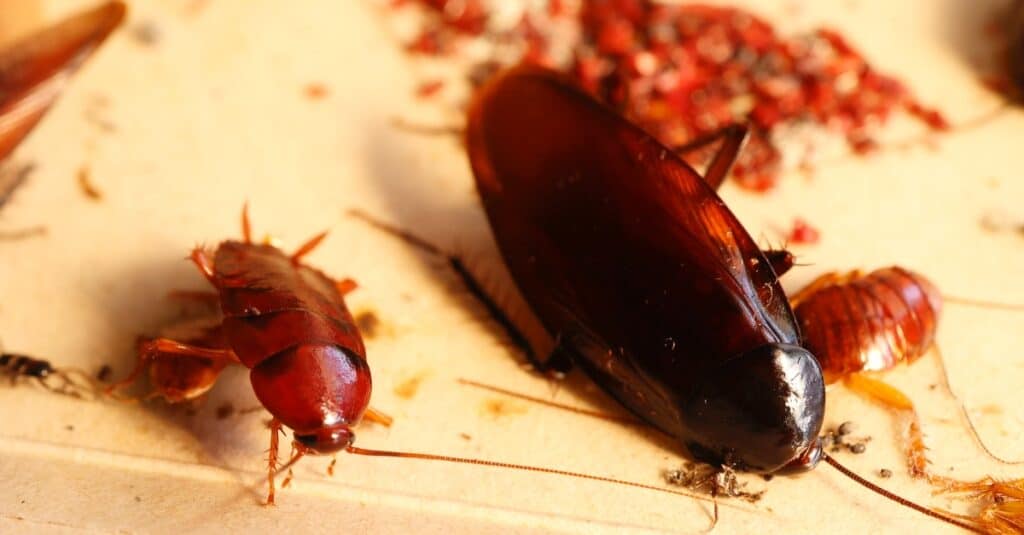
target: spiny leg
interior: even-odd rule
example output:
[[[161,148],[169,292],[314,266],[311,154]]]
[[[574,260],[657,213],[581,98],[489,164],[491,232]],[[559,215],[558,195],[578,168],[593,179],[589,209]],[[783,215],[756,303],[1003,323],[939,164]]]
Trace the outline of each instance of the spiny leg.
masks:
[[[225,361],[231,363],[240,363],[237,357],[230,349],[212,349],[189,345],[164,338],[158,338],[141,344],[139,351],[139,355],[136,366],[128,377],[107,387],[104,392],[108,395],[113,395],[116,390],[132,383],[143,373],[148,363],[158,354],[166,356],[200,357],[218,361]]]
[[[336,288],[341,295],[344,296],[358,288],[358,284],[354,279],[346,278],[335,281]]]
[[[268,485],[268,492],[267,499],[264,505],[275,505],[275,479],[277,472],[277,463],[279,447],[279,436],[282,431],[283,424],[274,417],[268,424],[271,433],[270,444],[268,451],[268,475],[267,479]]]
[[[955,515],[975,524],[983,533],[1008,534],[1024,533],[1024,479],[1005,481],[998,481],[990,476],[974,482],[965,482],[939,477],[932,481],[943,488],[938,493],[947,493],[962,494],[961,498],[969,501],[976,506],[981,502],[980,507],[975,507],[972,515]]]
[[[303,257],[311,252],[325,239],[328,234],[328,231],[323,231],[307,241],[302,245],[292,254],[290,258],[293,265],[298,265]]]
[[[204,276],[212,283],[216,286],[216,278],[213,259],[209,255],[202,247],[196,247],[191,253],[190,258]]]
[[[676,153],[685,153],[700,149],[720,139],[724,141],[706,170],[703,177],[706,183],[713,189],[717,190],[725,180],[733,164],[746,137],[748,129],[743,125],[734,124],[696,139],[686,144],[673,148]]]
[[[462,281],[467,290],[482,304],[492,319],[501,327],[512,344],[519,349],[534,368],[543,373],[550,371],[565,373],[571,366],[565,355],[560,355],[557,346],[551,357],[543,360],[538,357],[526,337],[497,303],[483,288],[476,277],[471,273],[459,257],[446,253],[443,249],[420,237],[405,230],[383,222],[360,210],[352,209],[349,214],[386,233],[390,234],[415,247],[434,256],[445,259],[451,268]]]
[[[858,373],[848,375],[844,382],[848,388],[883,405],[890,410],[901,412],[907,415],[909,419],[905,448],[910,475],[915,478],[932,478],[927,469],[928,461],[919,417],[911,400],[897,389],[883,382]]]
[[[387,414],[370,407],[368,407],[363,416],[364,419],[389,428],[393,422],[393,418]]]
[[[251,224],[249,216],[249,208],[247,200],[243,205],[241,217],[241,222],[242,234],[244,243],[248,244],[252,244],[252,235]]]

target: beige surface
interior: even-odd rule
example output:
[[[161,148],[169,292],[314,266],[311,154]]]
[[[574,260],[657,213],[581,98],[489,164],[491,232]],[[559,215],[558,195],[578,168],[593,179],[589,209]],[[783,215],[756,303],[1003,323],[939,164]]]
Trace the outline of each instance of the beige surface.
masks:
[[[374,406],[396,417],[394,428],[366,427],[358,444],[535,464],[658,483],[661,470],[679,465],[673,445],[626,427],[504,399],[500,416],[492,410],[498,397],[456,384],[455,377],[468,377],[578,405],[617,410],[577,376],[554,394],[543,381],[525,372],[443,266],[343,215],[358,206],[466,253],[475,269],[505,289],[460,148],[450,140],[409,135],[390,127],[395,115],[442,123],[441,113],[411,97],[416,81],[377,12],[363,2],[210,1],[198,12],[170,0],[135,3],[128,25],[157,20],[162,38],[156,47],[141,46],[124,30],[109,41],[14,158],[39,162],[39,171],[0,216],[2,231],[45,223],[48,237],[0,244],[0,333],[5,347],[93,370],[108,362],[122,375],[131,364],[133,339],[177,316],[177,307],[162,298],[170,288],[202,288],[204,282],[182,258],[191,246],[237,236],[240,204],[250,199],[257,233],[272,232],[290,248],[324,227],[333,232],[309,262],[362,284],[349,301],[355,311],[372,309],[383,319],[386,333],[367,342],[375,379]],[[77,402],[27,387],[0,389],[0,531],[97,532],[287,531],[478,532],[486,529],[589,532],[641,529],[693,532],[707,527],[707,507],[684,498],[550,476],[404,460],[341,457],[335,477],[325,476],[326,459],[305,459],[275,509],[259,507],[267,436],[260,413],[218,421],[214,410],[228,399],[238,408],[256,404],[243,370],[231,370],[194,415],[181,408]],[[1019,180],[1024,114],[1015,110],[979,128],[936,138],[935,151],[921,146],[862,159],[841,157],[822,164],[812,179],[789,172],[777,192],[759,197],[726,185],[724,195],[753,233],[775,240],[797,215],[822,228],[823,243],[795,251],[809,264],[785,279],[792,290],[824,270],[898,264],[922,271],[949,293],[1024,303],[1024,240],[1018,233],[986,234],[977,222],[988,211],[1019,219],[1024,183]],[[926,102],[938,104],[955,123],[980,115],[998,102],[979,88],[968,59],[980,52],[987,6],[966,10],[958,0],[866,1],[833,3],[775,1],[760,12],[796,30],[823,23],[840,28],[886,71],[900,73]],[[971,408],[986,441],[1003,456],[1021,454],[1024,316],[948,306],[939,334],[954,387]],[[775,478],[761,503],[724,508],[717,532],[941,532],[945,527],[867,493],[825,466],[800,478]],[[933,359],[886,376],[920,403],[936,469],[957,474],[1024,475],[985,461],[961,430],[954,402],[938,388]],[[873,439],[866,454],[841,458],[863,475],[887,466],[897,472],[885,485],[926,504],[951,505],[905,478],[893,426],[885,413],[838,388],[829,391],[827,424],[854,418]],[[75,183],[76,171],[86,163],[104,200],[86,200]],[[322,102],[305,99],[303,87],[322,82],[331,92]],[[414,398],[402,399],[394,389],[422,377]],[[106,133],[84,117],[97,111],[117,129]],[[915,135],[921,128],[911,123],[888,130],[892,137]],[[46,13],[51,20],[76,3],[53,1]]]

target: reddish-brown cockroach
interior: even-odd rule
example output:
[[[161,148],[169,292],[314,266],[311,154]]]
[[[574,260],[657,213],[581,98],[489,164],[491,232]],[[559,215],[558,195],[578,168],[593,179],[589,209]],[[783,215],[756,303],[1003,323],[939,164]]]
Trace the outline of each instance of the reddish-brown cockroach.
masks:
[[[123,2],[115,1],[79,14],[22,39],[0,52],[0,160],[4,159],[34,127],[57,98],[71,75],[123,20],[126,10]]]
[[[243,241],[223,241],[213,254],[200,247],[193,250],[190,258],[217,291],[209,294],[189,293],[190,298],[219,303],[223,320],[184,331],[181,342],[165,337],[143,341],[139,348],[139,364],[127,378],[107,388],[108,393],[135,380],[149,363],[155,394],[174,402],[195,397],[210,389],[224,365],[239,364],[249,367],[252,387],[262,405],[272,414],[268,474],[268,504],[274,504],[276,474],[289,468],[305,454],[334,454],[342,450],[359,455],[410,458],[498,467],[575,477],[618,484],[701,499],[694,494],[623,480],[541,467],[449,456],[359,448],[353,445],[355,435],[352,429],[364,419],[390,425],[391,418],[369,407],[371,379],[362,339],[342,296],[356,287],[352,280],[335,280],[300,261],[326,237],[326,232],[312,238],[290,255],[269,244],[252,244],[247,209],[242,214]],[[293,430],[293,455],[284,466],[277,465],[280,432],[285,425]]]
[[[826,384],[842,380],[848,388],[880,403],[889,409],[907,415],[906,457],[911,476],[926,479],[944,490],[959,492],[974,491],[979,499],[986,499],[993,503],[969,519],[987,532],[1000,533],[1003,525],[1024,529],[1024,479],[1008,482],[989,479],[973,482],[963,482],[930,472],[920,419],[910,398],[888,384],[863,373],[888,370],[902,362],[911,363],[937,347],[935,343],[936,330],[943,306],[943,297],[937,288],[923,276],[900,267],[889,267],[866,274],[856,271],[847,274],[825,273],[790,299],[803,335],[803,345],[817,356],[822,367]],[[950,303],[1023,309],[1017,306],[988,303],[947,297]],[[1013,464],[992,455],[981,440],[964,410],[971,432],[985,451],[998,461]]]
[[[477,91],[469,112],[465,142],[477,187],[502,256],[523,295],[557,345],[599,385],[640,418],[677,439],[693,458],[715,465],[768,474],[807,471],[823,459],[859,483],[930,516],[973,530],[973,526],[894,496],[848,471],[822,450],[819,434],[824,414],[824,377],[815,356],[800,345],[799,327],[776,276],[788,267],[775,255],[765,256],[714,191],[725,177],[746,133],[737,126],[724,131],[722,146],[703,177],[676,154],[554,72],[534,67],[519,67],[494,77]],[[548,363],[535,358],[542,370]]]
[[[9,376],[11,383],[15,384],[19,379],[28,379],[40,385],[45,389],[51,392],[79,398],[93,398],[98,391],[98,383],[94,378],[84,371],[72,368],[62,368],[56,367],[48,361],[21,354],[0,352],[0,374]]]

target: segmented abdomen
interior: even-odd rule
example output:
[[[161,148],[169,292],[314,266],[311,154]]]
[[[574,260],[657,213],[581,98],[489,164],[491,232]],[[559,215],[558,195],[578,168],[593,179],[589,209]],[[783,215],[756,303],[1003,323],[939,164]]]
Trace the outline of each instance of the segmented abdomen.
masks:
[[[892,267],[877,270],[867,275],[854,274],[822,287],[800,301],[794,310],[803,335],[803,345],[819,359],[827,382],[833,382],[848,374],[861,371],[877,371],[887,369],[902,361],[910,362],[922,356],[931,346],[941,309],[941,297],[934,285],[920,275],[898,267]]]

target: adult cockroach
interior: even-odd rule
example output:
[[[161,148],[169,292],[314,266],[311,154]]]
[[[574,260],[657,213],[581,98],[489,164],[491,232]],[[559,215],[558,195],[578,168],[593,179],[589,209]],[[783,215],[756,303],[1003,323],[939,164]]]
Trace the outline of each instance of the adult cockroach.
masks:
[[[335,280],[300,261],[324,239],[326,232],[312,238],[290,255],[270,244],[253,244],[247,210],[242,210],[243,241],[223,241],[212,254],[199,246],[189,257],[214,287],[217,293],[190,293],[190,298],[219,303],[223,320],[188,333],[184,342],[162,337],[140,343],[138,366],[127,378],[107,388],[108,394],[134,381],[148,364],[161,366],[154,377],[155,394],[173,401],[194,397],[210,389],[223,366],[240,363],[250,369],[252,388],[263,406],[272,414],[268,474],[268,505],[275,502],[275,476],[307,454],[334,454],[340,451],[361,455],[410,458],[515,469],[601,481],[701,499],[693,494],[624,480],[541,467],[431,454],[368,449],[354,446],[354,427],[366,418],[390,426],[391,418],[370,408],[371,377],[361,336],[342,298],[356,286],[350,279]],[[294,453],[284,466],[277,465],[280,432],[285,425],[293,430]]]
[[[57,98],[72,74],[123,20],[126,10],[123,2],[115,1],[76,15],[18,41],[0,52],[0,160],[4,159],[34,127]]]
[[[1001,481],[990,477],[975,481],[962,481],[930,472],[921,424],[912,401],[897,389],[867,374],[889,370],[901,363],[912,363],[931,350],[938,351],[935,342],[936,331],[944,301],[954,304],[1021,311],[1020,306],[943,296],[926,277],[895,265],[865,274],[857,270],[847,274],[831,273],[824,274],[793,296],[790,301],[803,336],[803,345],[819,359],[826,384],[842,381],[852,390],[880,403],[890,410],[907,415],[906,451],[909,473],[914,477],[926,479],[944,492],[960,494],[985,505],[965,518],[986,532],[997,533],[1014,533],[1024,528],[1024,479]],[[540,398],[461,378],[460,383],[502,394],[602,419],[622,420],[608,414],[571,407]],[[1003,464],[1022,464],[1000,458],[991,453],[978,436],[965,410],[964,415],[970,430],[979,444],[990,457]],[[784,251],[770,251],[779,266],[792,265],[792,257]]]
[[[470,108],[465,142],[477,186],[502,256],[521,292],[558,347],[610,394],[646,422],[676,438],[693,457],[709,464],[768,474],[810,470],[822,459],[876,492],[884,492],[843,467],[822,450],[819,434],[824,413],[824,377],[816,358],[800,344],[799,328],[776,276],[785,266],[762,252],[714,191],[726,175],[745,134],[740,128],[725,132],[723,145],[703,178],[671,151],[555,73],[532,67],[519,67],[498,75],[478,90]],[[916,505],[916,510],[968,529],[974,527]],[[534,358],[536,367],[544,369],[548,362]]]

